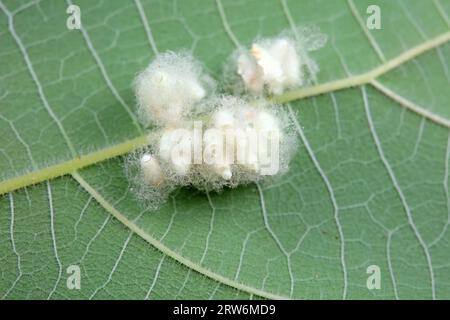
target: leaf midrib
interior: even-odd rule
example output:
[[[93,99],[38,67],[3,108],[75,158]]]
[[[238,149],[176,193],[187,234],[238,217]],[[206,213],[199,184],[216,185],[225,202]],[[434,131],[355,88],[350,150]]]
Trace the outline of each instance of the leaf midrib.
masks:
[[[431,112],[398,95],[397,96],[404,99],[395,99],[395,96],[386,94],[386,90],[381,90],[380,82],[374,81],[379,77],[420,55],[445,43],[450,41],[450,30],[419,45],[404,52],[396,57],[365,73],[303,88],[295,89],[279,96],[269,97],[271,101],[282,104],[300,99],[366,84],[371,84],[389,98],[412,111],[417,113],[441,125],[450,127],[450,121],[444,119],[438,115]],[[146,134],[115,145],[90,153],[50,166],[14,177],[0,182],[0,195],[53,178],[65,175],[80,169],[127,153],[147,143],[147,139]]]

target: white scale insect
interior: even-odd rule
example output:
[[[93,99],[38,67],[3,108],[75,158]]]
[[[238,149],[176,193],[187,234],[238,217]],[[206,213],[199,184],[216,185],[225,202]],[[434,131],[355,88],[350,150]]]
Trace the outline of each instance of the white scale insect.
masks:
[[[140,119],[146,125],[156,125],[157,140],[151,142],[138,157],[130,157],[128,165],[138,167],[139,171],[134,179],[143,194],[154,196],[158,191],[166,195],[178,185],[193,185],[203,190],[219,190],[225,186],[233,186],[259,180],[265,175],[261,169],[267,162],[262,156],[276,150],[278,154],[276,159],[269,159],[269,166],[275,163],[281,167],[269,175],[285,172],[296,148],[296,142],[287,130],[292,124],[282,109],[264,102],[257,106],[252,106],[243,98],[228,96],[214,96],[215,83],[202,69],[200,64],[187,53],[176,53],[170,52],[159,55],[134,81]],[[235,55],[235,74],[239,75],[246,90],[254,95],[262,95],[266,90],[270,94],[281,94],[287,89],[305,84],[304,65],[314,66],[314,62],[305,53],[308,49],[299,52],[299,44],[286,35],[272,39],[256,41],[248,51]],[[193,122],[199,114],[204,122],[199,127],[205,131],[203,135],[193,131]],[[261,143],[249,139],[261,133],[265,133],[268,140]],[[192,161],[199,150],[194,147],[199,142],[202,162],[199,164]],[[205,162],[205,159],[215,159],[215,162]],[[134,165],[138,159],[139,165]],[[201,140],[196,140],[199,135]]]

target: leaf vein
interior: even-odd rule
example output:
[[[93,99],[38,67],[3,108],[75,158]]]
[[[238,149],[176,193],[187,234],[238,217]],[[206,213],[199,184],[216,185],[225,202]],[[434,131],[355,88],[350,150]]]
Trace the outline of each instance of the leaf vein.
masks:
[[[77,172],[73,172],[72,176],[83,188],[89,194],[108,212],[119,221],[154,247],[171,258],[205,276],[218,282],[248,293],[252,293],[261,297],[264,297],[268,299],[280,299],[284,300],[289,298],[264,291],[235,281],[214,272],[184,257],[166,246],[126,217],[113,206],[98,192]]]

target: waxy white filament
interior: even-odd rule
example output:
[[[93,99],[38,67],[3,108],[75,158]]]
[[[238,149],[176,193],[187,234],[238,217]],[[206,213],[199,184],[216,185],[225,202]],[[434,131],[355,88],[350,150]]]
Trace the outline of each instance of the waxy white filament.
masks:
[[[142,121],[145,125],[154,124],[161,126],[177,126],[182,124],[185,116],[189,115],[194,105],[206,96],[207,91],[214,87],[214,81],[208,76],[203,73],[199,63],[194,60],[191,56],[185,53],[175,54],[177,53],[169,52],[160,55],[142,72],[138,76],[135,81],[135,91],[138,103],[139,113]]]
[[[257,94],[261,94],[265,85],[269,92],[275,94],[280,94],[287,88],[303,84],[303,73],[300,67],[301,63],[300,56],[295,47],[295,43],[289,39],[273,39],[254,43],[250,51],[242,53],[238,59],[238,74],[240,74],[248,90]]]
[[[187,53],[168,52],[158,55],[148,67],[137,76],[134,84],[140,119],[146,125],[156,125],[149,146],[129,157],[127,173],[135,170],[131,176],[135,184],[134,188],[139,198],[146,201],[149,207],[157,208],[172,190],[179,186],[193,186],[203,191],[220,190],[226,186],[232,187],[261,180],[264,176],[285,173],[297,147],[297,136],[291,132],[294,126],[291,119],[284,110],[261,99],[251,105],[246,99],[230,96],[213,96],[215,83],[202,69],[200,64]],[[307,53],[324,45],[327,38],[313,29],[298,29],[296,38],[285,34],[275,38],[255,41],[249,50],[234,55],[234,89],[238,85],[246,89],[237,92],[249,92],[254,95],[281,94],[287,89],[304,85],[317,73],[318,67]]]
[[[162,170],[158,161],[152,155],[148,154],[143,154],[140,160],[141,169],[143,173],[144,179],[145,182],[154,186],[159,186],[164,180],[164,174]]]

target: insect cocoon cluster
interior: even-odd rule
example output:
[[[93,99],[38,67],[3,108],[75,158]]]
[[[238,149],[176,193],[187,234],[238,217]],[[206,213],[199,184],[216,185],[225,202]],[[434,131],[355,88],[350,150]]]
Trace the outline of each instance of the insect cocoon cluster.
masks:
[[[310,58],[308,52],[318,49],[326,44],[326,37],[315,28],[310,27],[308,28],[298,28],[293,32],[284,32],[278,37],[267,39],[259,39],[254,42],[249,50],[244,51],[240,49],[232,55],[232,70],[227,66],[226,73],[233,83],[232,85],[236,91],[240,92],[243,86],[249,92],[255,95],[261,95],[266,91],[270,94],[281,94],[287,89],[302,86],[308,83],[315,78],[319,69],[315,61]],[[233,73],[239,76],[243,85],[236,85],[235,77],[232,76]]]
[[[256,105],[251,105],[245,100],[229,96],[207,98],[201,102],[200,109],[209,111],[201,117],[202,121],[192,118],[179,127],[161,128],[152,134],[153,138],[147,147],[137,151],[127,158],[127,171],[134,184],[133,188],[148,207],[157,208],[175,188],[182,186],[193,186],[202,191],[219,191],[226,187],[232,187],[257,181],[285,173],[296,149],[297,141],[290,118],[282,108],[263,101]]]
[[[179,53],[169,52],[157,56],[155,60],[142,72],[137,76],[134,86],[138,104],[138,112],[141,120],[145,125],[154,124],[160,126],[176,126],[181,124],[189,113],[195,104],[206,96],[208,92],[212,92],[215,84],[211,77],[204,73],[201,66],[192,56],[187,53]]]
[[[251,95],[240,98],[236,96],[214,95],[215,83],[203,70],[200,64],[187,53],[168,52],[157,56],[149,66],[137,76],[134,86],[138,104],[139,117],[145,125],[154,125],[149,137],[148,145],[128,155],[125,168],[137,196],[147,208],[157,209],[174,189],[184,186],[192,186],[203,191],[219,191],[225,188],[255,182],[285,173],[297,148],[297,136],[290,116],[282,107],[259,98],[253,99]],[[286,32],[275,38],[256,40],[247,51],[238,50],[234,53],[224,80],[232,82],[233,94],[253,93],[253,95],[280,94],[287,89],[308,84],[316,75],[319,69],[308,53],[325,45],[326,37],[314,28],[298,28],[292,33]]]

